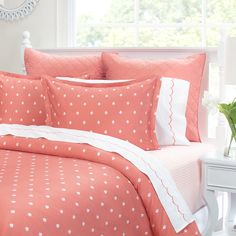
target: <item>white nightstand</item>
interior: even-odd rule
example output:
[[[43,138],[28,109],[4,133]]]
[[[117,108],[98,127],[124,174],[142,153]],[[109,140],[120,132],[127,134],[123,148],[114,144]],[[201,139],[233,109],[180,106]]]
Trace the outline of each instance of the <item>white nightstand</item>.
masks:
[[[212,153],[202,159],[202,180],[203,194],[206,202],[208,206],[209,215],[206,229],[203,233],[204,236],[211,236],[214,229],[217,224],[218,218],[218,213],[219,213],[217,201],[215,191],[220,191],[225,192],[236,193],[236,160],[226,159],[223,155],[215,154],[217,153]]]

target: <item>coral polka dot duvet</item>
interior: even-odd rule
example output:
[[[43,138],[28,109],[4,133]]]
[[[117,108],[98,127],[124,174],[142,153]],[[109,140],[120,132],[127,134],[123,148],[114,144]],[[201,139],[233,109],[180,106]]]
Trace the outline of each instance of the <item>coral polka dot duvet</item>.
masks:
[[[76,84],[43,77],[29,77],[17,78],[12,75],[0,75],[0,208],[0,236],[88,236],[92,235],[101,236],[142,236],[201,235],[189,209],[168,172],[160,163],[153,165],[145,150],[154,150],[159,148],[158,141],[155,134],[155,121],[156,105],[158,100],[159,88],[155,78],[143,81],[134,81],[101,86]]]

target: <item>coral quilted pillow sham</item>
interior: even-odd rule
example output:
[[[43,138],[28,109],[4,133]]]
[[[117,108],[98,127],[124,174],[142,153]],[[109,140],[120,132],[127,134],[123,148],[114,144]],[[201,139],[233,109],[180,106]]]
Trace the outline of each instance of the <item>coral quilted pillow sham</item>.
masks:
[[[182,79],[190,82],[190,88],[188,101],[186,114],[187,120],[187,127],[186,134],[187,138],[191,141],[200,141],[198,126],[198,108],[200,91],[201,83],[203,76],[206,54],[198,54],[190,56],[186,58],[175,59],[161,60],[143,60],[124,58],[116,54],[108,53],[103,53],[102,58],[104,65],[106,73],[106,78],[110,80],[122,79],[126,80],[131,78],[134,79],[140,79],[151,78],[154,76],[165,77],[169,77]]]
[[[158,149],[158,144],[155,132],[155,115],[159,91],[159,86],[158,79],[150,79],[143,81],[132,81],[113,85],[111,84],[66,84],[55,80],[53,81],[48,78],[43,78],[42,83],[44,88],[47,117],[47,124],[56,127],[68,128],[91,131],[127,140],[132,143],[146,150],[153,150]]]
[[[46,115],[44,103],[43,88],[42,89],[40,78],[29,79],[24,76],[19,75],[18,78],[2,75],[0,75],[0,123],[13,124],[36,125],[45,125]]]
[[[27,48],[25,51],[25,64],[26,70],[28,75],[47,75],[55,77],[60,76],[76,77],[87,76],[88,79],[103,79],[104,75],[103,74],[103,65],[100,56],[91,55],[89,56],[67,56],[53,55],[45,53],[32,49]]]

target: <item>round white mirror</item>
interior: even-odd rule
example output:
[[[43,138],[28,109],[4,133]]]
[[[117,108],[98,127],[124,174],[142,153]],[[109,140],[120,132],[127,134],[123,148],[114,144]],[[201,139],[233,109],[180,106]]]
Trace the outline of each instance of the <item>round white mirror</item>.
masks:
[[[19,20],[19,19],[23,18],[31,13],[34,9],[39,1],[40,0],[0,0],[0,20],[11,21]]]

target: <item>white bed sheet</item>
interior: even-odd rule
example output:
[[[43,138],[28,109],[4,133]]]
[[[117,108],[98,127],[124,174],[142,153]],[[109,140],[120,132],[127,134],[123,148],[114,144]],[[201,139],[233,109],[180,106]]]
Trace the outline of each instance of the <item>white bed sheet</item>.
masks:
[[[201,158],[206,154],[213,151],[214,146],[209,144],[201,143],[192,143],[188,146],[170,146],[162,147],[161,150],[153,151],[149,151],[149,152],[153,162],[156,160],[160,161],[169,171],[176,183],[177,187],[193,213],[197,212],[199,209],[205,205],[204,201],[202,197],[201,188]]]

